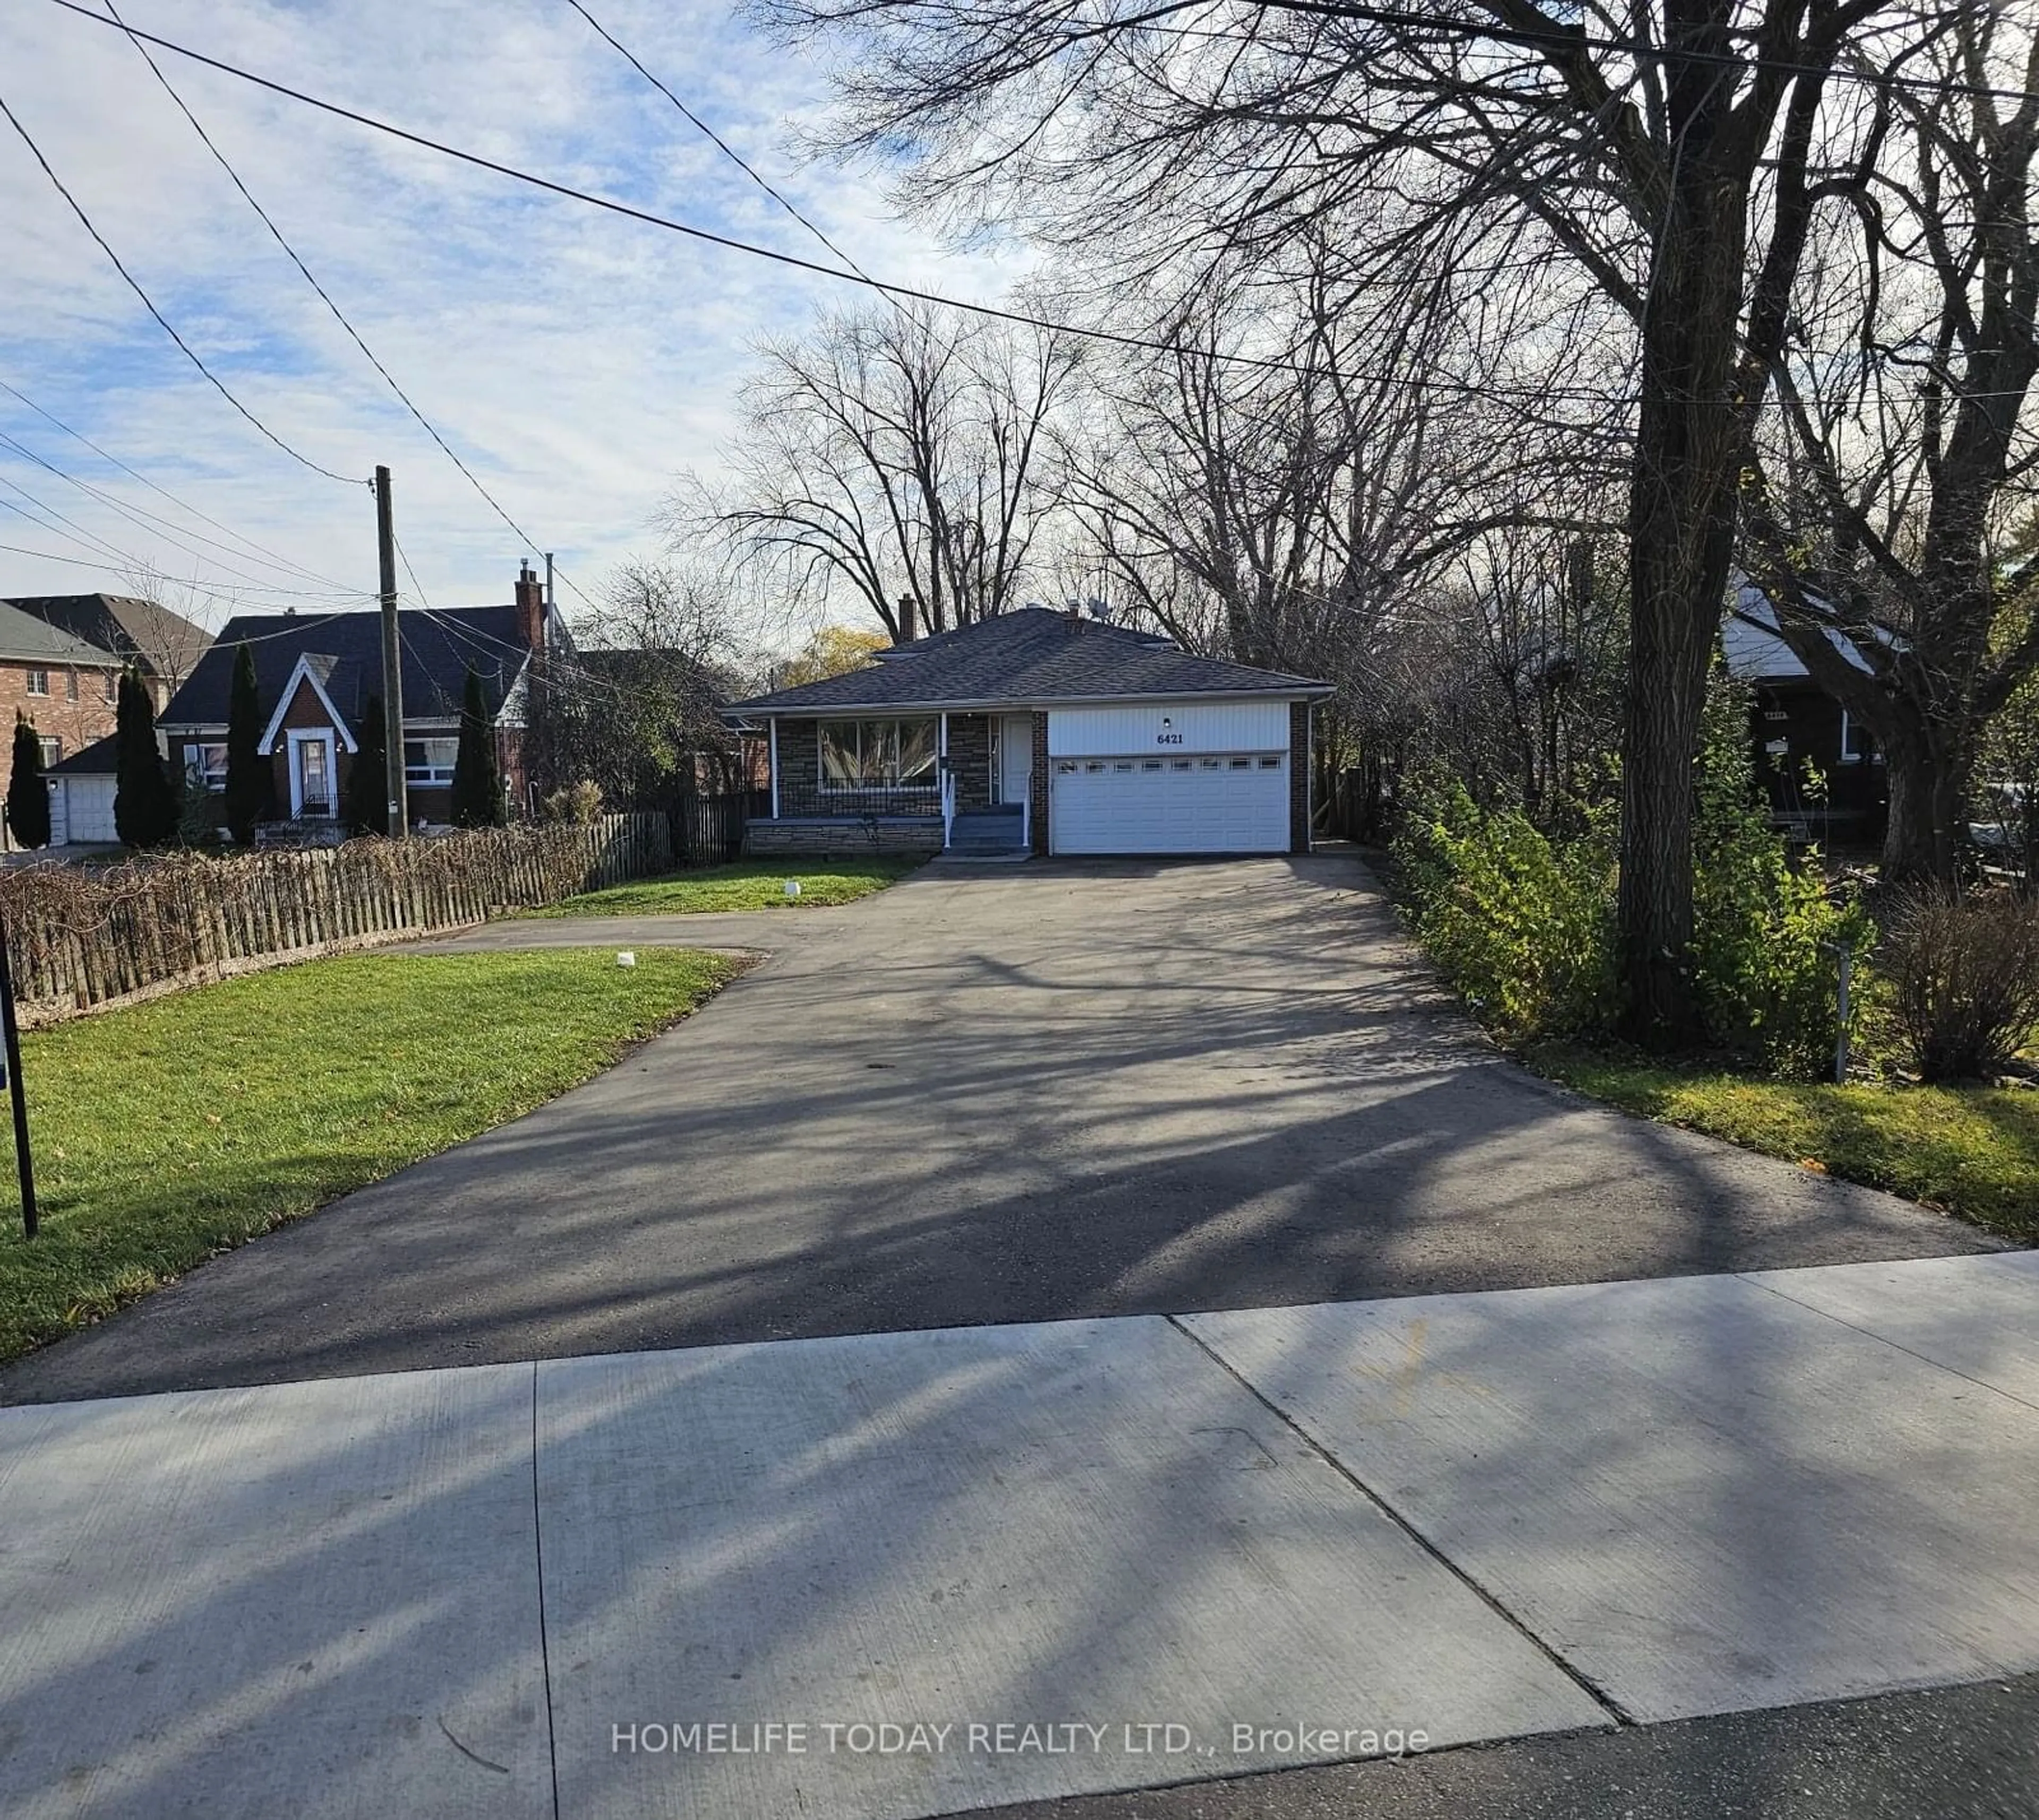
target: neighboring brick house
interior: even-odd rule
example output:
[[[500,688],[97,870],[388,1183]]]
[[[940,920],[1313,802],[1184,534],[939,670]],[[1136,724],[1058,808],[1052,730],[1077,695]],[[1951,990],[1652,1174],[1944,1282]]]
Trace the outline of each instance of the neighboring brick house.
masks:
[[[36,724],[46,768],[112,732],[115,724],[116,691],[122,662],[112,652],[72,635],[9,603],[0,603],[0,793],[11,780],[13,738],[16,709],[25,711]]]
[[[732,705],[728,715],[765,733],[770,756],[770,814],[750,822],[747,839],[754,852],[951,849],[991,857],[1045,854],[1303,853],[1310,850],[1312,705],[1333,693],[1327,683],[1187,653],[1164,637],[1042,608],[1027,608],[879,652],[871,667]]]
[[[172,694],[192,672],[211,642],[212,635],[195,623],[154,602],[135,598],[96,593],[62,596],[14,597],[8,604],[136,669],[149,683],[156,712],[160,716]]]
[[[368,701],[382,693],[382,621],[378,611],[317,614],[241,615],[229,621],[164,710],[159,721],[172,770],[201,781],[215,793],[225,788],[229,703],[238,650],[245,642],[254,659],[263,727],[260,747],[271,764],[272,819],[336,829]],[[564,632],[546,611],[541,582],[526,568],[519,576],[512,605],[400,611],[404,741],[409,819],[442,826],[451,819],[451,786],[466,674],[478,676],[510,801],[522,800],[522,732],[529,662],[534,648],[568,648]]]

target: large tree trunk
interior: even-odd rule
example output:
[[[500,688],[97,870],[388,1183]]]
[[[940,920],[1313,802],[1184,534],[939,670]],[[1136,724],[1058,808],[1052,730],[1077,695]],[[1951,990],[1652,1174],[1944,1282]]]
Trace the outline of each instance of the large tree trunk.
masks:
[[[1674,199],[1658,249],[1642,336],[1644,378],[1631,474],[1630,517],[1631,663],[1624,737],[1619,919],[1630,1036],[1652,1047],[1677,1047],[1698,1035],[1700,1018],[1691,973],[1693,783],[1710,655],[1718,633],[1733,553],[1740,425],[1731,395],[1744,256],[1745,205],[1737,185],[1688,179]]]
[[[1881,867],[1882,880],[1890,884],[1951,883],[1956,882],[1964,834],[1968,777],[1947,739],[1935,738],[1923,725],[1895,733],[1884,743],[1889,806]],[[1954,741],[1952,747],[1967,747],[1973,742]]]

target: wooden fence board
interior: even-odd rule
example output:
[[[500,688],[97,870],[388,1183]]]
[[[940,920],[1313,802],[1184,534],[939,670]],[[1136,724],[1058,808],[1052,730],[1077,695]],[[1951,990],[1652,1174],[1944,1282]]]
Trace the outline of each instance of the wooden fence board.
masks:
[[[0,872],[0,914],[4,914],[17,1002],[25,1024],[48,1023],[123,999],[305,956],[470,925],[506,910],[534,907],[582,890],[670,870],[674,860],[671,827],[663,814],[609,815],[584,825],[543,824],[393,842],[364,840],[299,851],[278,848],[230,857],[181,853],[143,857],[100,868],[57,861]]]

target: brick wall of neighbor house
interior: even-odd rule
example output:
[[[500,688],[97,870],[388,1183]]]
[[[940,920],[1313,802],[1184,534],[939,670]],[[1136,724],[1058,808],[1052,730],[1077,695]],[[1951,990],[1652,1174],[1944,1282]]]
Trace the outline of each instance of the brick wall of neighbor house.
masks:
[[[1290,705],[1290,852],[1305,854],[1311,850],[1311,791],[1312,777],[1311,744],[1312,705],[1306,701],[1295,701]]]
[[[1032,713],[1032,751],[1029,792],[1032,852],[1044,855],[1049,852],[1050,822],[1049,801],[1048,715],[1044,710]]]
[[[983,715],[951,714],[948,723],[948,750],[957,783],[956,803],[959,810],[988,807],[990,800],[989,776],[989,717]]]
[[[105,699],[104,678],[118,671],[70,667],[53,661],[46,667],[49,692],[46,696],[28,693],[29,673],[38,666],[15,659],[0,663],[0,794],[11,780],[13,731],[16,709],[25,710],[36,724],[39,735],[59,741],[59,758],[67,758],[116,731],[116,705]],[[78,698],[70,699],[70,682],[75,675]]]

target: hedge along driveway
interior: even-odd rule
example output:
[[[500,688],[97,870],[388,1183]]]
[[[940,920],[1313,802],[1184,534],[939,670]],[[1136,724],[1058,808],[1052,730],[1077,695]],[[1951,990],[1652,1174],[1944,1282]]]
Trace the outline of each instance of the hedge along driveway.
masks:
[[[739,969],[732,959],[667,948],[641,952],[633,969],[617,967],[613,950],[556,949],[510,955],[365,955],[306,963],[25,1034],[23,1064],[44,1224],[36,1241],[23,1238],[11,1155],[0,1168],[0,1358],[12,1357],[141,1295],[220,1251],[535,1107],[602,1070],[625,1051],[700,1005]]]

